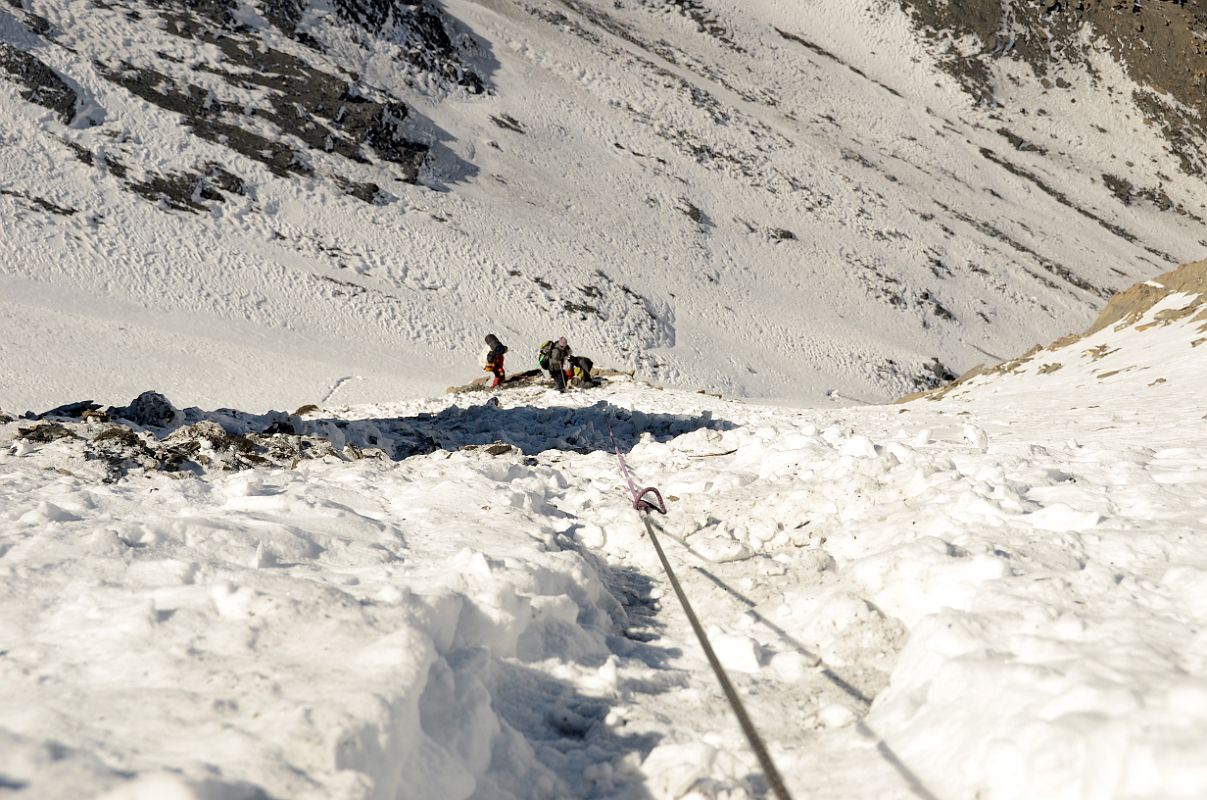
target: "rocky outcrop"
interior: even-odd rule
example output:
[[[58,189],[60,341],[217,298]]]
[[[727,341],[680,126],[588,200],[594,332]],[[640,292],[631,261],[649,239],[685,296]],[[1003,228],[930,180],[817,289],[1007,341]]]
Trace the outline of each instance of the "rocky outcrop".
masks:
[[[164,109],[182,115],[182,122],[203,139],[226,146],[268,167],[277,176],[313,174],[311,153],[325,153],[365,165],[375,158],[401,167],[400,180],[416,183],[430,146],[407,137],[405,126],[412,112],[402,100],[360,86],[353,80],[317,66],[300,57],[266,45],[261,36],[243,29],[236,21],[231,0],[209,0],[204,3],[164,2],[159,3],[167,31],[184,39],[212,44],[223,54],[221,62],[200,64],[199,71],[222,77],[233,89],[263,92],[264,102],[250,105],[193,83],[172,77],[171,63],[163,63],[160,68],[125,63],[100,67],[104,76],[136,95]],[[266,122],[280,134],[272,139],[262,132]]]
[[[1068,82],[1060,74],[1062,67],[1091,70],[1090,53],[1097,47],[1106,48],[1143,89],[1132,99],[1151,123],[1162,129],[1187,174],[1202,174],[1207,165],[1201,144],[1206,136],[1202,121],[1207,118],[1207,11],[1202,4],[1175,0],[1046,0],[1042,2],[1011,2],[1007,0],[898,0],[943,51],[942,64],[977,101],[995,101],[994,59],[1007,58],[1026,62],[1048,88],[1067,88]],[[981,44],[977,53],[962,54],[954,41],[970,37]],[[1184,107],[1169,104],[1162,97],[1172,98]]]
[[[125,407],[111,408],[108,413],[111,418],[120,419],[145,427],[168,427],[183,419],[183,414],[173,406],[164,395],[149,390],[141,394]]]
[[[76,93],[56,72],[34,56],[0,41],[0,78],[6,78],[20,84],[23,88],[20,93],[25,100],[42,106],[52,111],[63,124],[70,124],[75,117],[78,100]]]
[[[22,96],[51,110],[63,123],[70,123],[82,105],[67,76],[61,76],[33,55],[39,42],[52,42],[89,57],[99,75],[145,101],[180,116],[180,122],[200,138],[264,165],[275,177],[327,177],[344,193],[375,204],[393,201],[388,181],[421,184],[437,134],[405,101],[388,91],[362,82],[357,71],[364,65],[347,49],[359,47],[392,54],[405,81],[426,91],[486,92],[486,80],[465,63],[459,49],[466,35],[438,5],[418,0],[269,0],[251,4],[237,0],[144,0],[123,13],[111,3],[92,3],[92,13],[109,16],[112,29],[149,26],[199,47],[192,61],[170,48],[133,49],[118,59],[108,47],[88,53],[90,42],[72,39],[68,32],[13,1],[14,19],[20,27],[20,48],[0,41],[0,78],[20,83]],[[112,156],[105,166],[128,189],[173,211],[201,211],[233,194],[250,193],[242,170],[215,163],[166,165],[162,172],[131,176]],[[93,163],[93,150],[74,140],[68,143],[86,163]],[[283,40],[278,31],[298,44]]]
[[[1185,264],[1152,280],[1136,284],[1112,297],[1097,318],[1084,332],[1065,336],[1044,347],[1037,345],[1022,356],[993,366],[979,365],[953,381],[935,389],[908,394],[896,402],[903,403],[918,399],[938,400],[977,377],[1009,374],[1040,357],[1071,346],[1108,328],[1119,330],[1134,326],[1139,330],[1146,330],[1188,319],[1202,323],[1197,329],[1197,334],[1207,334],[1207,260]],[[1157,306],[1172,295],[1186,295],[1186,300],[1171,308],[1152,313]],[[1042,373],[1057,372],[1062,365],[1054,362],[1038,370]],[[1207,342],[1207,338],[1198,338],[1190,344],[1195,347]]]
[[[1095,333],[1108,327],[1128,326],[1136,324],[1161,301],[1173,294],[1186,294],[1191,298],[1187,304],[1179,308],[1157,313],[1156,324],[1167,324],[1189,317],[1203,321],[1207,329],[1207,259],[1183,265],[1152,280],[1135,285],[1113,297],[1095,321],[1086,332],[1072,341]]]
[[[474,94],[486,92],[485,80],[464,63],[449,33],[452,23],[436,4],[420,0],[335,0],[334,5],[341,18],[402,47],[398,57],[416,70],[437,76]]]
[[[51,468],[82,477],[108,482],[119,481],[134,471],[188,472],[233,471],[263,467],[292,468],[306,460],[328,457],[346,461],[374,458],[399,459],[432,452],[441,446],[414,420],[401,419],[350,421],[324,418],[316,407],[299,409],[299,413],[272,412],[252,414],[231,409],[206,411],[196,408],[178,409],[160,392],[144,392],[127,405],[104,408],[90,401],[71,403],[16,421],[0,413],[0,446],[12,446],[23,454],[39,447],[49,448],[38,453]]]

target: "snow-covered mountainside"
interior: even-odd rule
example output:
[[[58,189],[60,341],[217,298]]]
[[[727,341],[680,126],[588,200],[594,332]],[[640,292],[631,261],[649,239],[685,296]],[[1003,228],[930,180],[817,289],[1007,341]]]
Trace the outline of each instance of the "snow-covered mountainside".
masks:
[[[1201,368],[1200,354],[1193,352],[1207,341],[1207,261],[1194,262],[1134,286],[1114,296],[1086,332],[1066,336],[1044,347],[1036,346],[1021,357],[988,367],[977,366],[958,380],[937,389],[908,396],[906,401],[924,397],[935,400],[951,395],[962,396],[1033,389],[1032,377],[1062,373],[1049,381],[1057,392],[1067,389],[1083,393],[1105,381],[1122,382],[1139,392],[1141,380],[1149,390],[1167,384],[1172,376],[1176,383],[1184,384],[1185,374]],[[1175,327],[1162,337],[1142,335],[1151,329]],[[1155,409],[1164,406],[1162,393],[1151,396]],[[1013,376],[1023,376],[1027,380],[1017,381]]]
[[[1202,12],[1176,3],[1017,4],[955,3],[818,0],[797,3],[661,0],[10,0],[0,8],[0,406],[39,409],[83,395],[114,404],[154,386],[184,405],[227,405],[255,411],[313,401],[361,402],[430,394],[472,372],[483,334],[497,332],[524,368],[540,340],[566,334],[581,353],[660,384],[802,403],[838,396],[880,401],[935,385],[987,358],[1000,358],[1084,324],[1110,293],[1203,253],[1201,74],[1181,69],[1202,45]]]
[[[151,394],[114,409],[80,402],[37,418],[0,420],[0,794],[33,798],[730,798],[767,797],[767,786],[712,678],[629,502],[612,447],[613,438],[642,485],[657,485],[667,498],[666,550],[796,798],[1198,798],[1207,794],[1207,609],[1206,374],[1207,262],[1189,265],[1119,296],[1091,331],[904,405],[792,411],[655,388],[623,376],[569,396],[534,386],[385,405],[297,409],[297,414],[177,409]]]

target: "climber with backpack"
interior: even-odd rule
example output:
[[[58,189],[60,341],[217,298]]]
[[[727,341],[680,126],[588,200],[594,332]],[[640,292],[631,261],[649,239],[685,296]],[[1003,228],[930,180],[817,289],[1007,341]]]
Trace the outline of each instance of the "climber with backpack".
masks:
[[[538,366],[549,373],[553,380],[555,388],[560,392],[565,392],[567,383],[569,377],[566,372],[566,368],[571,356],[571,349],[565,337],[562,337],[555,341],[550,340],[543,343],[538,354]]]
[[[549,340],[542,344],[538,354],[538,366],[549,373],[558,391],[565,392],[568,386],[581,387],[597,385],[597,381],[592,375],[593,361],[587,357],[574,355],[566,339],[563,337],[555,341]]]
[[[485,337],[486,348],[482,353],[483,369],[491,374],[487,379],[486,386],[490,388],[495,388],[502,384],[506,379],[504,367],[504,356],[508,349],[493,333]]]

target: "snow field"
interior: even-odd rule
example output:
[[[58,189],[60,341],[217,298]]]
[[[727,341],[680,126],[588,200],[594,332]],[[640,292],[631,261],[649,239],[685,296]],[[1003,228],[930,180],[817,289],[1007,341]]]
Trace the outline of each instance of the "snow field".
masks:
[[[334,74],[356,73],[411,104],[415,137],[435,144],[422,187],[402,183],[389,163],[358,164],[315,149],[300,149],[320,176],[281,178],[223,146],[199,139],[181,119],[108,80],[104,69],[149,68],[236,106],[263,107],[272,91],[198,68],[225,68],[214,44],[172,35],[151,4],[134,14],[85,2],[29,2],[49,23],[55,43],[32,33],[17,10],[0,11],[0,39],[42,59],[80,92],[82,107],[73,127],[21,99],[19,83],[0,81],[0,212],[8,223],[0,267],[1,405],[44,408],[76,393],[116,403],[152,386],[182,403],[258,410],[309,401],[362,402],[433,394],[452,381],[449,368],[471,370],[485,331],[496,331],[527,362],[536,343],[564,333],[584,354],[664,384],[802,404],[841,395],[884,401],[933,382],[933,360],[958,373],[989,353],[1008,354],[1082,323],[1106,292],[1202,251],[1197,220],[1137,202],[1125,207],[1103,187],[1103,171],[1149,189],[1158,175],[1171,200],[1201,214],[1197,181],[1181,174],[1166,141],[1129,106],[1134,84],[1109,62],[1064,94],[1045,89],[1022,67],[1001,59],[1003,107],[975,108],[920,40],[904,11],[879,2],[743,3],[709,7],[603,2],[443,3],[455,31],[468,34],[462,57],[490,84],[489,94],[467,95],[398,61],[399,44],[339,22],[326,2],[309,7],[307,27],[327,43],[325,54],[288,39],[261,20],[264,3],[241,0],[235,7],[262,42]],[[210,163],[221,164],[248,187],[193,214],[130,193],[129,182],[195,171]],[[380,207],[342,194],[327,174],[380,185],[392,202]],[[1046,149],[1019,149],[1001,130]],[[260,130],[282,144],[298,144],[291,136]],[[1070,194],[1062,203],[1036,181]],[[691,16],[713,18],[711,33]],[[54,345],[54,368],[41,356]]]
[[[572,687],[546,676],[536,680],[522,664],[547,658],[602,657],[604,636],[623,612],[582,557],[553,546],[554,533],[530,511],[543,505],[547,476],[520,480],[507,468],[467,469],[466,457],[454,455],[404,476],[374,460],[348,469],[239,474],[214,483],[153,477],[111,487],[85,489],[67,476],[18,503],[31,484],[5,469],[5,614],[6,728],[26,760],[5,749],[4,778],[42,797],[79,796],[69,773],[94,790],[125,784],[129,774],[158,787],[166,766],[181,774],[170,779],[200,797],[238,797],[246,777],[282,796],[468,798],[488,773],[499,796],[563,795],[562,779],[534,756],[532,746],[496,715],[490,699],[501,692],[519,706],[527,693],[549,694],[575,715]],[[414,531],[409,520],[444,519],[428,533]],[[531,531],[520,539],[492,538],[499,528]]]
[[[43,445],[14,437],[21,420],[0,429],[0,728],[2,781],[39,797],[77,797],[81,786],[120,798],[176,793],[181,797],[630,797],[757,798],[767,788],[666,584],[609,451],[613,430],[639,485],[658,485],[671,509],[663,524],[669,556],[793,792],[815,798],[1195,798],[1206,792],[1207,684],[1197,677],[1207,665],[1207,566],[1199,536],[1207,522],[1201,331],[1187,296],[1171,295],[1137,318],[966,382],[940,401],[838,410],[769,409],[616,380],[597,390],[561,395],[538,387],[326,412],[334,445],[413,429],[444,449],[414,458],[318,459],[281,469],[171,477],[138,474],[102,485],[65,439]]]

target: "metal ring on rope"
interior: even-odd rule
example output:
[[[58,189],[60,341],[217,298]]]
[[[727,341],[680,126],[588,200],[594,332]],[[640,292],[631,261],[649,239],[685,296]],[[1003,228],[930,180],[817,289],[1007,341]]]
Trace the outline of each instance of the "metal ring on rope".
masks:
[[[665,502],[658,489],[654,487],[647,487],[639,491],[635,499],[633,506],[636,510],[644,512],[656,511],[665,516],[667,513]],[[647,494],[652,494],[657,500],[657,505],[644,499]]]

